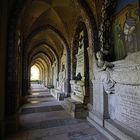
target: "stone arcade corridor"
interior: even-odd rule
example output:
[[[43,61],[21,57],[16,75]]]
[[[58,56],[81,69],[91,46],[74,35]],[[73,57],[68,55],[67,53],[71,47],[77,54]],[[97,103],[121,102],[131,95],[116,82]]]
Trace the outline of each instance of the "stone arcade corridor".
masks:
[[[140,0],[0,0],[0,140],[66,140],[134,140],[140,140]]]
[[[35,85],[32,85],[30,96],[29,94],[26,99],[27,103],[22,107],[20,114],[20,129],[18,133],[17,134],[9,135],[9,137],[5,139],[8,140],[107,140],[107,138],[97,131],[97,129],[89,124],[85,119],[76,119],[72,118],[70,114],[68,114],[61,105],[61,102],[59,102],[50,94],[49,90],[42,86],[43,85],[33,84]]]

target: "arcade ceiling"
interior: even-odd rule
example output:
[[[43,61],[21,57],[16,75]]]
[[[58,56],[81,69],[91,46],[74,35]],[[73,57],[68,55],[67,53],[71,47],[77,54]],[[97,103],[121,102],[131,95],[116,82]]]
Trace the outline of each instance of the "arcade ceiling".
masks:
[[[43,54],[39,52],[44,52],[48,58],[48,62],[49,60],[51,64],[52,63],[57,59],[61,59],[64,49],[71,47],[72,38],[74,35],[75,29],[77,25],[77,20],[81,15],[81,9],[80,5],[81,1],[76,0],[27,0],[21,11],[18,21],[17,31],[20,32],[20,38],[24,44],[23,48],[24,46],[25,53],[23,54],[27,54],[31,61],[35,59],[41,58],[44,57],[38,54]],[[88,0],[86,2],[93,10],[94,14],[96,10],[94,1]],[[9,3],[9,6],[12,8],[14,4],[14,0]],[[39,56],[35,58],[35,55]]]

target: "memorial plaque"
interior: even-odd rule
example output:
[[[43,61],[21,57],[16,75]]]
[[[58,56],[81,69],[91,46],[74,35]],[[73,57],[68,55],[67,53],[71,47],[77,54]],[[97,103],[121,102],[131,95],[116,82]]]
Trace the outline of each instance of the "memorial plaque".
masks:
[[[80,97],[81,96],[82,97],[84,93],[83,89],[84,88],[80,85],[75,84],[74,87],[74,92],[76,95]]]
[[[78,48],[78,52],[76,56],[77,57],[76,70],[76,78],[77,78],[75,82],[73,83],[71,83],[71,85],[73,92],[72,96],[71,96],[73,99],[82,103],[84,102],[85,90],[85,46],[84,41],[85,43],[84,36],[84,31],[81,31],[79,34],[79,41]]]
[[[85,61],[84,63],[85,59],[84,61],[85,58],[84,53],[84,31],[81,31],[80,33],[79,44],[78,48],[77,61],[76,71],[76,75],[78,75],[79,72],[83,78],[84,76],[84,65]]]
[[[117,84],[115,88],[116,103],[115,104],[116,107],[115,112],[115,119],[116,119],[120,122],[124,124],[125,127],[131,130],[135,133],[139,135],[140,131],[140,86],[136,86],[124,85]]]
[[[82,103],[84,102],[85,90],[85,86],[83,81],[77,81],[77,82],[72,84],[71,82],[72,86],[73,84],[73,94],[71,95],[72,99],[73,99]]]

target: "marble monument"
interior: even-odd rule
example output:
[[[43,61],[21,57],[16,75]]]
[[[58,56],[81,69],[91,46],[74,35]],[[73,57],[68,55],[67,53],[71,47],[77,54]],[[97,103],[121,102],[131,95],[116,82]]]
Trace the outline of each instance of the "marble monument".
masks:
[[[118,61],[110,63],[107,62],[102,59],[102,53],[100,52],[98,53],[97,54],[97,60],[94,66],[94,71],[95,79],[91,82],[93,82],[93,106],[92,111],[89,112],[88,121],[95,125],[100,129],[101,128],[105,128],[106,132],[104,133],[107,133],[111,136],[124,140],[139,140],[140,138],[140,52],[131,53],[123,60]]]

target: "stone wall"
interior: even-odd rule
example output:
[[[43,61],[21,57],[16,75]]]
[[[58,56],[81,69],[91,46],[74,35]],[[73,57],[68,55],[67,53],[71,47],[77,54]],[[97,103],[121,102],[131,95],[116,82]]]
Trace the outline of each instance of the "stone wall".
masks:
[[[139,135],[140,137],[140,86],[125,85],[117,84],[115,87],[115,94],[111,96],[110,95],[109,102],[109,106],[110,118],[114,120],[119,123],[119,124],[137,135]]]
[[[0,82],[0,139],[3,140],[4,138],[4,112],[5,106],[4,108],[5,100],[5,64],[6,66],[5,61],[6,45],[6,30],[7,14],[7,10],[6,3],[7,5],[7,0],[2,0],[0,3],[0,10],[1,8],[0,15],[0,67],[1,65],[0,72],[0,79],[1,77]]]

